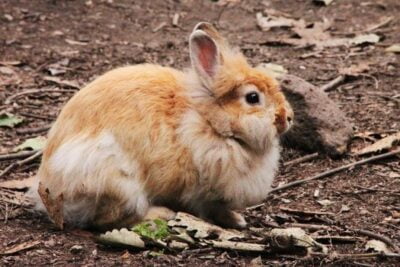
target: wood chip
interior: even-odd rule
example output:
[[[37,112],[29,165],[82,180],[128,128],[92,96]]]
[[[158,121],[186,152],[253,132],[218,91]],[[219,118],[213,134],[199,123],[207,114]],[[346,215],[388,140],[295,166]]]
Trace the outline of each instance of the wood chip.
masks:
[[[40,241],[28,241],[23,243],[22,243],[12,247],[4,250],[5,251],[0,252],[1,255],[11,255],[25,250],[30,249],[36,246],[42,242]]]

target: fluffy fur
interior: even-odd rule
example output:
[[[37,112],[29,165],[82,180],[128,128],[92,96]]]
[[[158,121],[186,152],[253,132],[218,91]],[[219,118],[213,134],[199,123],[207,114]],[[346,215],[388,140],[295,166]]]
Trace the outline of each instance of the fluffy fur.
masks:
[[[105,228],[130,225],[143,219],[150,206],[157,205],[192,212],[218,224],[230,227],[242,227],[245,223],[242,217],[232,211],[262,201],[270,189],[271,183],[278,167],[279,155],[278,136],[289,128],[293,114],[276,81],[248,64],[242,54],[231,49],[226,42],[210,24],[200,23],[195,28],[190,39],[192,70],[185,72],[150,64],[131,66],[113,70],[96,79],[81,90],[66,104],[51,130],[37,177],[43,186],[48,189],[52,197],[64,196],[64,217],[67,222],[83,227],[90,226]],[[249,105],[245,100],[247,92],[258,92],[261,102],[257,105]],[[41,204],[40,198],[36,195],[39,208]]]

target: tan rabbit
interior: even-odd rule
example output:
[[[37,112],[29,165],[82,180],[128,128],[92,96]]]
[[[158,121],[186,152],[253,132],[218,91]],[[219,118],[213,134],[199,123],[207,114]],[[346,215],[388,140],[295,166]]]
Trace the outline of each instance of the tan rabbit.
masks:
[[[261,70],[251,67],[239,51],[232,50],[211,24],[199,23],[194,29],[189,40],[192,69],[184,72],[170,68],[147,64],[125,67],[113,70],[96,79],[81,90],[66,104],[51,130],[37,178],[53,199],[62,194],[64,201],[64,219],[67,223],[81,227],[93,227],[104,229],[131,225],[157,213],[157,206],[187,211],[225,227],[244,227],[246,223],[242,216],[232,210],[241,208],[261,202],[266,196],[278,167],[280,150],[278,137],[288,129],[293,118],[293,113],[276,81]],[[36,194],[38,208],[43,207],[40,197]]]

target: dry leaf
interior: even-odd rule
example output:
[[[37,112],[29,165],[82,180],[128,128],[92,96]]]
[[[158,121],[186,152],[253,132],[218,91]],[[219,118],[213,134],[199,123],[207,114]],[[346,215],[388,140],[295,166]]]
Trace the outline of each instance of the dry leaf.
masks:
[[[125,245],[134,247],[139,248],[145,248],[145,244],[144,242],[138,234],[132,231],[127,230],[126,228],[121,228],[123,229],[117,230],[115,229],[111,231],[107,231],[105,234],[101,234],[98,238],[99,241],[106,244],[111,245]]]
[[[400,143],[400,132],[397,133],[389,136],[388,136],[380,140],[375,143],[355,152],[356,155],[364,155],[366,154],[380,152],[384,150],[388,150]]]
[[[25,250],[32,248],[36,246],[42,242],[37,240],[35,241],[30,241],[22,243],[5,250],[1,252],[0,251],[0,255],[11,255],[19,252]]]
[[[292,27],[296,25],[296,24],[300,22],[296,20],[283,17],[276,17],[271,15],[267,17],[263,16],[261,12],[258,12],[256,15],[257,25],[264,31],[268,31],[273,28],[286,27]]]
[[[21,190],[27,189],[29,188],[34,184],[35,178],[34,176],[21,180],[12,180],[4,181],[0,182],[0,187],[3,188]]]
[[[205,238],[216,235],[221,240],[228,240],[234,238],[243,238],[245,235],[235,230],[227,230],[215,225],[211,224],[200,219],[194,216],[187,213],[182,212],[178,212],[175,219],[168,221],[168,226],[173,227],[178,227],[185,228],[188,233],[192,232],[195,238]]]
[[[368,44],[373,44],[379,42],[380,38],[378,35],[374,34],[368,34],[364,35],[361,35],[357,36],[352,39],[351,39],[350,43],[353,44],[357,45]]]
[[[63,230],[64,226],[63,201],[63,194],[61,194],[54,199],[52,198],[48,188],[45,188],[40,182],[39,185],[38,192],[44,205],[45,206],[49,216],[53,221],[58,228],[62,230]]]
[[[282,66],[278,64],[270,63],[262,63],[257,66],[257,67],[265,71],[270,75],[275,78],[281,77],[283,75],[288,73],[287,69],[286,69]]]
[[[392,45],[384,50],[387,52],[398,53],[400,53],[400,44],[396,44]]]
[[[377,240],[369,240],[366,244],[365,246],[366,250],[373,250],[377,252],[389,253],[392,251],[390,251],[385,243],[381,241]]]
[[[36,150],[42,150],[44,147],[47,141],[47,139],[46,138],[42,136],[37,136],[39,137],[31,138],[30,138],[26,140],[21,144],[14,148],[13,151],[15,152],[27,149]]]
[[[294,246],[306,248],[308,250],[315,248],[315,249],[320,250],[324,253],[328,253],[328,248],[324,245],[317,242],[302,229],[293,227],[294,228],[289,228],[285,229],[277,228],[271,230],[271,245],[277,248],[282,249],[288,249]]]
[[[353,76],[358,76],[358,75],[367,71],[371,68],[369,67],[370,63],[364,62],[360,62],[360,63],[352,65],[351,66],[347,68],[343,68],[339,70],[339,73],[344,75]]]
[[[50,81],[62,86],[67,87],[76,88],[74,89],[79,89],[79,86],[77,82],[73,81],[63,80],[59,78],[56,77],[46,76],[42,78],[44,79],[42,80],[49,81]]]
[[[331,204],[335,203],[327,199],[323,199],[325,200],[319,200],[316,202],[325,207],[326,206],[333,205]]]

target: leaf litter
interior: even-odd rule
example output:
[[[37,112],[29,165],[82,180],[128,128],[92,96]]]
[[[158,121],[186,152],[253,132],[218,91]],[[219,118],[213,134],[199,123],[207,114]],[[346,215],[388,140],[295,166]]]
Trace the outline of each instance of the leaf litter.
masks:
[[[308,23],[302,19],[297,20],[280,16],[279,17],[271,15],[263,16],[260,12],[256,14],[257,24],[261,30],[268,31],[274,28],[289,28],[292,32],[292,37],[282,37],[279,41],[283,43],[300,47],[314,46],[318,49],[322,49],[328,47],[359,45],[372,44],[376,43],[380,41],[380,37],[375,34],[363,34],[350,38],[337,38],[332,36],[328,31],[331,26],[331,22],[325,18],[321,21],[312,23]]]

